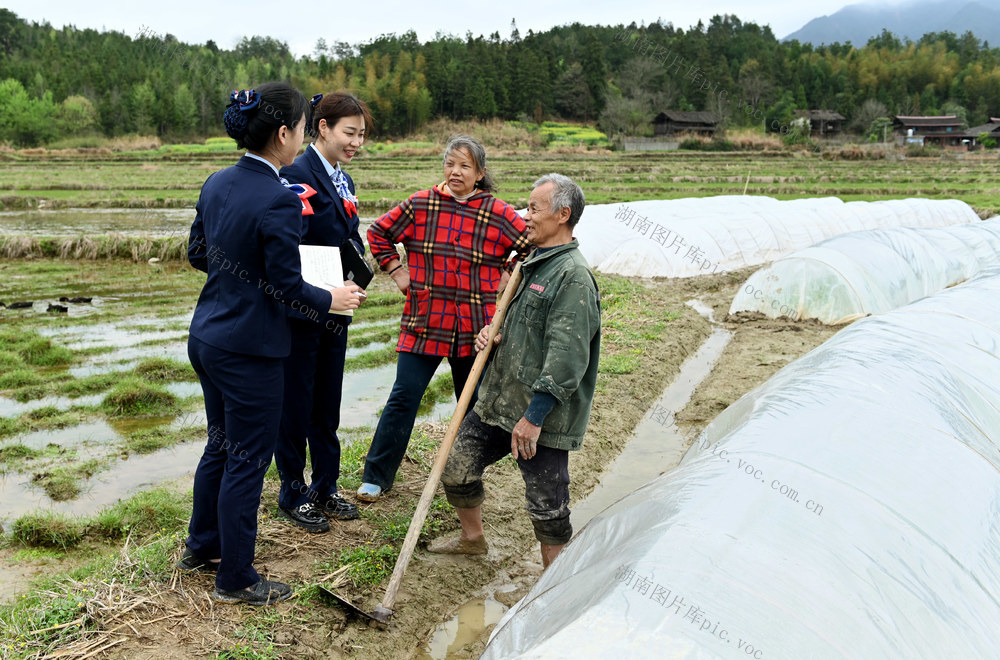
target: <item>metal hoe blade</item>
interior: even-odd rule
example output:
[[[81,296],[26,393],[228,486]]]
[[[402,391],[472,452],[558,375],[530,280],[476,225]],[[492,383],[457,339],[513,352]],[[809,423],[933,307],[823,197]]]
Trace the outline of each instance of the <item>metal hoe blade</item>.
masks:
[[[388,620],[386,616],[384,621],[377,617],[379,613],[377,609],[374,616],[362,610],[349,601],[321,586],[317,585],[318,592],[327,603],[337,605],[349,615],[353,615],[366,621],[371,625],[379,627],[384,627]]]

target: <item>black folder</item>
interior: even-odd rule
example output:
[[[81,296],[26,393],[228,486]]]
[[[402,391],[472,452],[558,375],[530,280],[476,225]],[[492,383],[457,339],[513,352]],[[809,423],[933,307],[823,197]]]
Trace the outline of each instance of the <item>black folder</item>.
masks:
[[[351,280],[364,290],[375,276],[373,271],[353,240],[347,239],[340,249],[344,280]]]

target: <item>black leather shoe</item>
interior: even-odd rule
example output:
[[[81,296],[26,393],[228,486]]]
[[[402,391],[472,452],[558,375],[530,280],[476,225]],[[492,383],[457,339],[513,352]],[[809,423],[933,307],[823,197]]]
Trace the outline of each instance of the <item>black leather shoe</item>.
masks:
[[[356,505],[346,500],[337,493],[333,493],[326,501],[322,503],[321,508],[325,514],[331,518],[339,520],[351,520],[359,518],[359,513]]]
[[[293,509],[288,509],[279,506],[279,511],[293,523],[311,533],[320,533],[329,531],[330,527],[327,518],[311,503],[305,503]]]
[[[216,588],[212,594],[214,599],[224,602],[243,602],[253,605],[269,605],[290,598],[293,592],[290,587],[286,584],[261,578],[258,583],[245,589],[229,591]]]
[[[196,556],[189,548],[186,547],[180,559],[176,565],[178,569],[194,572],[216,572],[219,566],[220,561],[214,561],[206,560]]]

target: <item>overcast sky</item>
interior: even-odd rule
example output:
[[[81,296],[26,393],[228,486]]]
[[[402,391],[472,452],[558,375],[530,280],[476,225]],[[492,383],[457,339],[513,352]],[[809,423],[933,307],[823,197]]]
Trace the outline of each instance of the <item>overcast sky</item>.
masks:
[[[669,2],[647,0],[625,3],[570,0],[512,0],[495,4],[486,2],[372,0],[357,2],[278,3],[271,0],[245,0],[225,3],[214,0],[176,0],[172,2],[143,2],[128,4],[72,0],[7,0],[4,6],[25,20],[40,22],[44,20],[57,27],[70,24],[80,28],[115,30],[134,37],[146,26],[155,34],[170,33],[186,43],[203,43],[211,39],[221,48],[231,49],[242,36],[271,36],[287,43],[296,55],[310,54],[319,38],[356,44],[385,33],[402,33],[413,28],[421,41],[431,40],[438,31],[465,37],[466,31],[486,35],[498,30],[503,38],[509,37],[512,18],[523,36],[529,28],[539,32],[558,25],[576,22],[591,25],[610,25],[662,21],[686,29],[717,14],[735,14],[743,21],[769,25],[779,39],[802,27],[809,20],[825,13],[834,13],[851,2],[836,0],[831,4],[814,4],[797,0],[713,0],[709,2]]]

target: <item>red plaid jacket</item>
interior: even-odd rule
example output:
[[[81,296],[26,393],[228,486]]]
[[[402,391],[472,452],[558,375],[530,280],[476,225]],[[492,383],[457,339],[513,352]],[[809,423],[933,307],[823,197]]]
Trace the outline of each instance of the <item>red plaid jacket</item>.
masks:
[[[416,193],[373,223],[367,234],[372,253],[383,269],[393,259],[400,258],[394,244],[401,243],[406,250],[411,283],[406,298],[397,350],[432,355],[465,357],[474,354],[475,335],[490,322],[495,311],[496,294],[501,274],[510,252],[517,252],[515,260],[525,257],[530,247],[524,221],[509,205],[485,192],[478,192],[464,204],[435,188]]]

